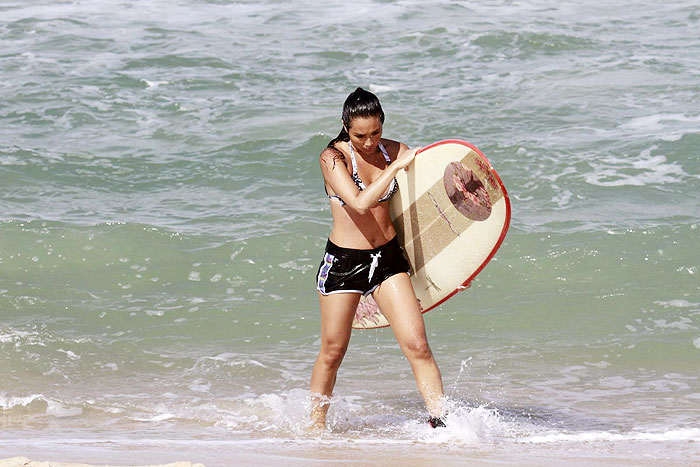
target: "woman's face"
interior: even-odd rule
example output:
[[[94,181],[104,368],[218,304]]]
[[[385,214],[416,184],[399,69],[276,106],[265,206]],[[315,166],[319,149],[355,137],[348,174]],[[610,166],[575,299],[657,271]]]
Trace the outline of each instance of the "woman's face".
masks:
[[[366,154],[371,154],[375,152],[382,135],[382,124],[379,117],[356,117],[351,121],[350,126],[347,130],[351,141],[354,148]]]

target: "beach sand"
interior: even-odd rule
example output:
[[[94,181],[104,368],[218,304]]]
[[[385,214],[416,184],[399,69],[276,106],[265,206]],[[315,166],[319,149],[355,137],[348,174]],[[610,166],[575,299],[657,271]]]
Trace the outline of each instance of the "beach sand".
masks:
[[[14,457],[0,460],[0,467],[98,467],[97,465],[80,463],[71,463],[48,461],[34,461],[24,457]],[[189,462],[176,462],[174,463],[145,466],[137,466],[140,467],[206,467],[202,464],[198,463],[194,464]],[[103,464],[99,467],[110,467]],[[110,466],[114,467],[118,466]]]
[[[407,465],[429,467],[491,466],[495,465],[525,467],[550,467],[564,465],[575,467],[585,467],[593,465],[600,467],[646,467],[699,465],[688,461],[692,456],[665,455],[657,450],[664,447],[647,445],[635,446],[641,450],[636,452],[629,446],[608,446],[602,450],[590,445],[586,455],[581,451],[553,448],[534,452],[527,450],[517,450],[506,452],[481,452],[477,449],[455,452],[443,447],[414,445],[396,449],[369,449],[370,446],[335,446],[330,447],[286,446],[291,449],[272,450],[266,447],[235,449],[235,451],[212,449],[208,454],[195,450],[191,455],[201,458],[204,463],[178,462],[163,464],[146,464],[137,461],[133,463],[133,457],[116,456],[91,456],[92,459],[114,459],[116,464],[45,461],[33,461],[24,457],[16,457],[0,460],[0,467],[193,467],[270,466],[301,467],[337,465],[351,465],[355,467],[367,467],[379,465],[389,467],[402,467]],[[59,455],[63,459],[77,458],[64,453]],[[38,455],[37,459],[53,457]],[[141,456],[145,452],[136,453]]]

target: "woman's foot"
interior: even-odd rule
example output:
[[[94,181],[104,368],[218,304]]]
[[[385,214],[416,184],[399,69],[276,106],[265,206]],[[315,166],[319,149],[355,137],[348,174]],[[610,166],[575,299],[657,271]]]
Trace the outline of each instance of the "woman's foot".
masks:
[[[428,422],[432,428],[445,427],[446,427],[446,425],[443,418],[439,417],[429,417]]]

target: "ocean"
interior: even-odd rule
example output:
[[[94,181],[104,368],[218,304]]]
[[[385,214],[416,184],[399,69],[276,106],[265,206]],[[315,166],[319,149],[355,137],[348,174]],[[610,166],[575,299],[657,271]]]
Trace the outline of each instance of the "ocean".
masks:
[[[472,1],[362,0],[355,2],[189,0],[89,1],[3,0],[0,9],[0,456],[124,464],[189,460],[212,465],[489,465],[688,465],[700,458],[700,8],[695,1]],[[431,430],[409,367],[389,329],[355,331],[338,377],[327,434],[307,436],[310,371],[320,343],[320,318],[314,280],[331,223],[317,155],[338,132],[343,100],[358,85],[377,93],[387,114],[383,135],[417,147],[453,137],[473,142],[491,160],[508,190],[512,206],[511,228],[500,250],[470,288],[425,315],[430,342],[443,375],[450,410],[447,429]]]

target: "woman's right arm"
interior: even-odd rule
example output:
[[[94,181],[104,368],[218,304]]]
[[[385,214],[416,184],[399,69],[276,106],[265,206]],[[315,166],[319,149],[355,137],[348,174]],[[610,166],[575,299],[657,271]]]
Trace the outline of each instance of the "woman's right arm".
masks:
[[[376,205],[378,201],[385,193],[393,179],[400,170],[408,166],[413,159],[418,148],[403,151],[392,164],[388,166],[376,180],[361,190],[356,186],[344,164],[338,163],[338,159],[343,157],[341,152],[334,148],[327,148],[320,154],[320,165],[325,181],[344,202],[349,207],[361,214],[367,213],[372,206]]]

